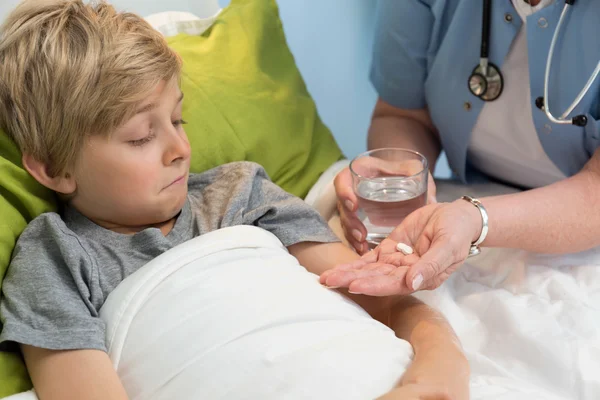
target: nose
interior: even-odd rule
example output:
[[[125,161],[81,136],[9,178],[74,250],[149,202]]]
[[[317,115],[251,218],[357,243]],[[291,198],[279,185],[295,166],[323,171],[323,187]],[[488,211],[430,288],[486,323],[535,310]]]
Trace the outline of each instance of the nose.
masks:
[[[169,133],[168,138],[169,142],[164,153],[163,159],[164,165],[169,165],[189,159],[191,151],[189,142],[185,133],[182,129],[177,129],[173,127],[172,128]]]

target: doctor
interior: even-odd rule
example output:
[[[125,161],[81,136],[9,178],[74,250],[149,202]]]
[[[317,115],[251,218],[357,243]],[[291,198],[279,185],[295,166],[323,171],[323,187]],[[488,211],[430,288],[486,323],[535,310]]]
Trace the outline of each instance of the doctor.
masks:
[[[322,282],[332,286],[349,286],[352,292],[376,295],[398,294],[437,287],[472,254],[478,253],[480,246],[518,248],[536,252],[565,253],[581,251],[600,245],[600,149],[600,107],[598,69],[600,58],[600,3],[596,0],[403,0],[379,0],[379,7],[371,79],[379,95],[368,136],[368,148],[401,147],[414,149],[427,156],[432,172],[441,150],[445,151],[455,176],[466,183],[489,178],[529,190],[510,195],[473,199],[467,197],[445,204],[431,203],[408,216],[377,249],[362,256],[365,262],[323,275]],[[356,217],[357,201],[352,189],[350,173],[345,169],[335,180],[345,234],[359,252],[366,253],[365,228]],[[415,253],[407,256],[395,249],[398,241],[413,246]],[[393,261],[398,267],[395,271],[379,270],[375,261]]]

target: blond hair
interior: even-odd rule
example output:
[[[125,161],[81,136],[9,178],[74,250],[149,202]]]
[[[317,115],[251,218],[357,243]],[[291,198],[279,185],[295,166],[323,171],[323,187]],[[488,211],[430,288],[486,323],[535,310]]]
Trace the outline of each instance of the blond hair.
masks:
[[[87,136],[93,134],[108,135],[134,115],[139,103],[153,91],[159,83],[179,76],[181,61],[162,36],[140,17],[131,13],[119,13],[111,6],[103,1],[89,5],[80,0],[25,0],[11,13],[0,30],[0,126],[16,143],[21,151],[46,164],[51,176],[61,175],[74,164]]]

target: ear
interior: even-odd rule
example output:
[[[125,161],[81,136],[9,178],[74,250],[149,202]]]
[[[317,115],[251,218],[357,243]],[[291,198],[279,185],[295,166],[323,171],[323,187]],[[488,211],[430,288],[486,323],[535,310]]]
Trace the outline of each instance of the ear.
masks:
[[[37,181],[46,187],[58,193],[68,195],[74,193],[77,186],[73,175],[69,173],[64,173],[63,175],[55,176],[51,176],[48,172],[48,166],[44,163],[39,161],[29,154],[23,154],[22,161],[24,167]]]

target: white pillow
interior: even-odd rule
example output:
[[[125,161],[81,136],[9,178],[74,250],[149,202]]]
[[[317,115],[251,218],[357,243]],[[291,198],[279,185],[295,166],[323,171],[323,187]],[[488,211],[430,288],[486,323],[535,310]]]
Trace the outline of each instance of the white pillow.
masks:
[[[151,25],[166,37],[176,36],[181,33],[185,33],[191,35],[200,35],[211,26],[222,10],[218,8],[212,12],[211,17],[201,18],[189,12],[181,12],[171,11],[152,14],[145,18]]]

